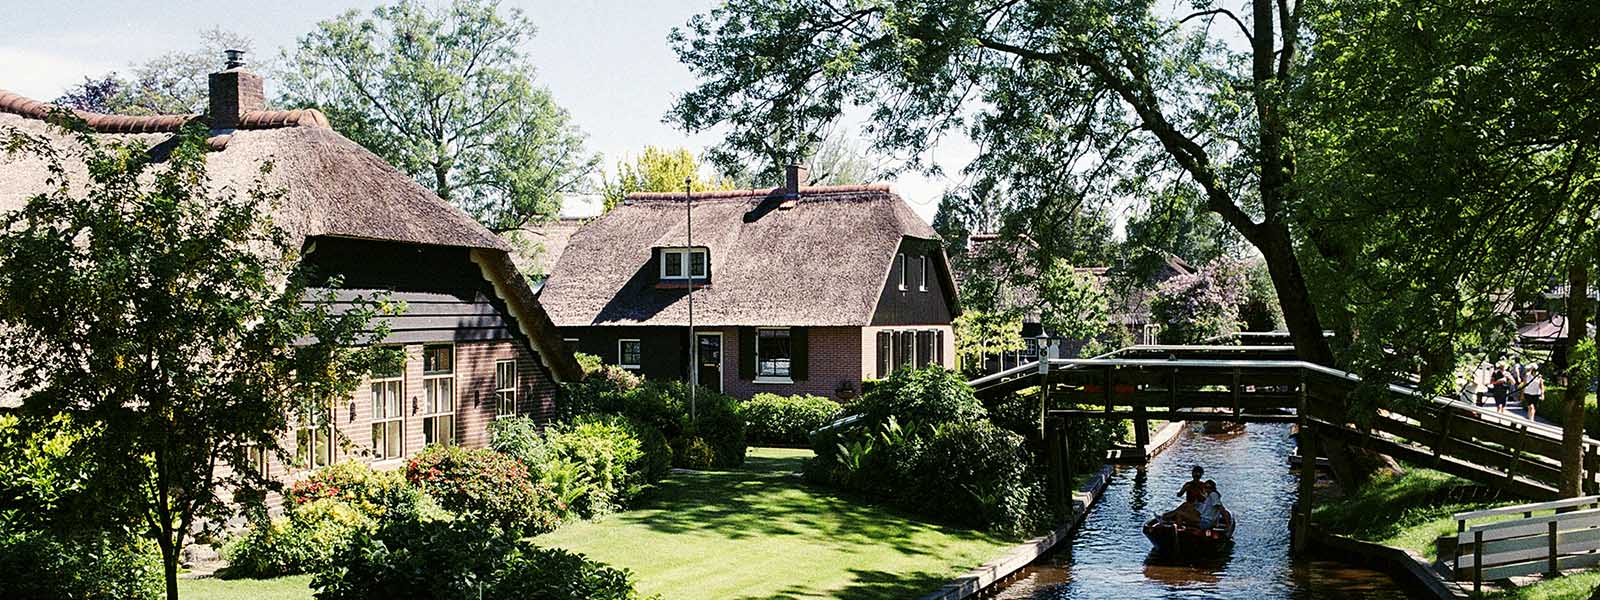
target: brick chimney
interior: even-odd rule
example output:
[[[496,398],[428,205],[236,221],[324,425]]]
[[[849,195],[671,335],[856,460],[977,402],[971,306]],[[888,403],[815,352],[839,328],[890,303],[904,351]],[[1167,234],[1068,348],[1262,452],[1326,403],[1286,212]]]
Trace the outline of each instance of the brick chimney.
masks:
[[[790,164],[786,166],[786,175],[784,192],[787,199],[799,199],[799,189],[806,184],[809,177],[809,172],[806,166],[799,164]]]
[[[209,113],[211,117],[211,128],[222,130],[237,128],[241,115],[247,112],[265,110],[263,78],[244,69],[243,50],[225,50],[225,70],[210,74],[208,79],[209,97]]]

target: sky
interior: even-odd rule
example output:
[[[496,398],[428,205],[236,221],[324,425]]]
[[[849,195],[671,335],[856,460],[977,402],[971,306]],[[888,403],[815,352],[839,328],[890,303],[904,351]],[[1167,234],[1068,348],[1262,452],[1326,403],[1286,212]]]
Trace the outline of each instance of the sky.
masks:
[[[721,140],[716,130],[691,136],[661,121],[676,96],[694,86],[695,80],[666,42],[670,30],[713,6],[716,0],[579,0],[557,1],[505,0],[503,6],[521,8],[540,30],[524,48],[538,71],[539,80],[587,135],[589,149],[603,154],[608,168],[624,155],[636,155],[644,146],[687,147],[696,152]],[[378,2],[331,0],[235,0],[230,2],[78,0],[46,2],[0,0],[0,88],[47,101],[72,84],[175,50],[190,50],[199,44],[199,32],[216,27],[252,38],[258,59],[263,52],[274,56],[321,22],[352,8],[366,12]],[[943,188],[959,182],[954,178],[905,175],[887,180],[918,214],[930,222]],[[948,173],[957,173],[976,152],[972,144],[960,139],[944,142],[931,155]],[[581,215],[595,209],[575,202],[563,212]]]

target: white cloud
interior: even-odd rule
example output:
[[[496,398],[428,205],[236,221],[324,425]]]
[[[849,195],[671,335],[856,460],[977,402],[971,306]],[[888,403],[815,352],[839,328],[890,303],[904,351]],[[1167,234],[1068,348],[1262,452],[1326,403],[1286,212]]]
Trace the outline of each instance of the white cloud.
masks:
[[[96,76],[114,69],[113,65],[87,61],[33,49],[0,45],[0,89],[6,89],[35,99],[48,100],[58,97],[65,88],[80,82],[87,76]]]

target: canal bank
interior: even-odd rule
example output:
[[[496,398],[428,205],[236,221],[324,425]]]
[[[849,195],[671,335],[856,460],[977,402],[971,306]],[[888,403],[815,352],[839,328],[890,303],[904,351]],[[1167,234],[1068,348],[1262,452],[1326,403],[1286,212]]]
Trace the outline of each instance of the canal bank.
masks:
[[[1287,424],[1250,424],[1244,433],[1212,435],[1184,431],[1170,448],[1143,466],[1114,468],[1100,497],[1071,536],[1049,553],[994,590],[991,597],[1007,599],[1119,599],[1195,597],[1253,600],[1320,598],[1408,598],[1407,588],[1383,572],[1310,556],[1292,556],[1289,523],[1297,493],[1298,476],[1283,463],[1295,448]],[[1139,527],[1151,514],[1169,509],[1179,501],[1177,494],[1192,465],[1206,466],[1206,477],[1217,481],[1225,503],[1240,522],[1233,547],[1220,555],[1200,560],[1176,561],[1152,553]]]
[[[1010,549],[998,558],[953,580],[939,589],[925,596],[920,600],[961,600],[978,596],[1010,581],[1028,566],[1047,554],[1070,537],[1102,495],[1114,471],[1114,464],[1125,461],[1135,452],[1144,457],[1154,457],[1177,441],[1187,428],[1185,422],[1168,422],[1161,427],[1143,448],[1114,448],[1105,465],[1082,484],[1074,493],[1072,518],[1052,532],[1026,541]]]

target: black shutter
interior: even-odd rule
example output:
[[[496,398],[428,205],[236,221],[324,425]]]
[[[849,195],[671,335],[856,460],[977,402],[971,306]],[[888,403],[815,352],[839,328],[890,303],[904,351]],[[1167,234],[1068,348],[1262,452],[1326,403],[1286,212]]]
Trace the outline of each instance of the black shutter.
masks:
[[[893,334],[889,331],[881,331],[877,333],[877,377],[880,379],[887,378],[893,370]]]
[[[740,378],[744,380],[754,380],[756,372],[756,338],[755,329],[750,327],[738,327],[739,361],[738,370]]]
[[[916,337],[916,345],[917,349],[916,366],[920,368],[926,367],[929,363],[931,359],[931,332],[927,331],[919,331],[915,333]]]
[[[795,327],[790,329],[790,379],[799,381],[808,379],[808,329],[804,327]]]
[[[944,347],[943,340],[943,330],[936,330],[934,333],[934,343],[936,347],[935,353],[937,358],[938,364],[942,366],[946,366],[945,359],[943,352]]]

